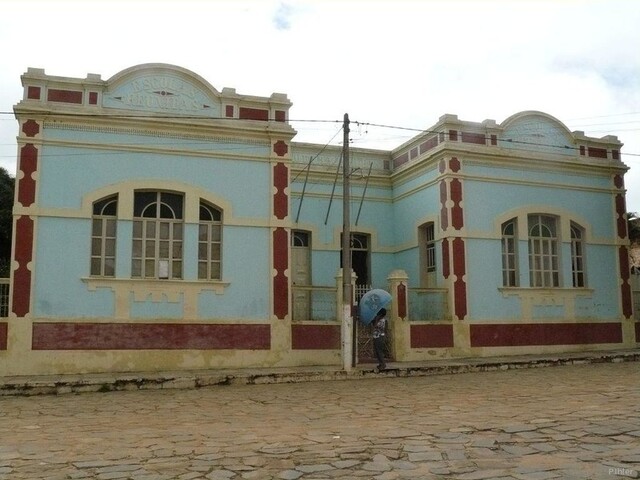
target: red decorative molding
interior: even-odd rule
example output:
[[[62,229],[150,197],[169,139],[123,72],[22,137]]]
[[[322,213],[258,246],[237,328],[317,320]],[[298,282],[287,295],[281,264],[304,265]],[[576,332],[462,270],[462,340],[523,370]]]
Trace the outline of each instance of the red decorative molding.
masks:
[[[34,224],[33,220],[27,216],[21,216],[16,222],[14,260],[19,266],[14,270],[13,285],[13,296],[12,309],[14,314],[19,317],[23,317],[29,313],[30,309],[31,271],[27,268],[32,259]]]
[[[457,173],[461,168],[461,164],[458,158],[454,157],[452,157],[449,162],[449,166],[452,172]]]
[[[446,231],[449,225],[447,202],[448,196],[448,192],[447,183],[444,179],[440,181],[440,193],[441,211],[440,215],[441,225],[442,230]]]
[[[449,140],[452,141],[457,141],[458,139],[458,132],[455,130],[449,130]]]
[[[37,86],[29,86],[27,90],[27,98],[29,99],[40,100],[41,96],[41,87]]]
[[[397,287],[396,297],[398,304],[398,317],[403,320],[407,318],[407,289],[405,283],[400,283]]]
[[[75,91],[55,89],[49,89],[47,92],[47,101],[66,103],[81,104],[83,103],[83,91]]]
[[[452,225],[456,230],[461,230],[463,226],[463,210],[461,205],[462,199],[462,182],[457,178],[452,179],[450,184],[451,200],[453,201],[453,205],[451,209]]]
[[[98,93],[96,92],[90,92],[89,95],[89,104],[92,105],[97,105],[98,99]]]
[[[252,120],[269,121],[269,110],[251,108],[243,107],[239,107],[239,118],[242,119]]]
[[[393,164],[395,169],[396,168],[408,162],[409,158],[408,156],[408,152],[405,152],[405,153],[393,159]]]
[[[619,246],[619,255],[620,275],[623,282],[628,282],[630,279],[630,273],[629,254],[628,250],[626,246]]]
[[[8,325],[6,322],[0,322],[0,350],[7,350]]]
[[[467,314],[467,302],[466,283],[463,278],[466,272],[465,251],[465,247],[464,240],[460,238],[454,238],[452,242],[453,272],[456,277],[454,284],[454,310],[456,315],[459,320],[463,320]]]
[[[34,323],[33,327],[32,350],[137,350],[158,349],[162,350],[195,349],[203,350],[214,349],[269,350],[271,343],[270,324],[187,324],[93,323],[62,323]]]
[[[277,272],[273,278],[273,295],[274,315],[279,319],[284,319],[288,312],[289,291],[288,286],[288,280],[284,271],[288,269],[288,233],[284,228],[280,227],[273,230],[273,269]]]
[[[632,318],[633,312],[633,301],[630,280],[630,274],[629,253],[626,246],[619,246],[619,259],[620,273],[622,282],[620,287],[621,291],[622,311],[625,318]]]
[[[288,152],[288,146],[285,141],[279,140],[274,144],[273,149],[274,153],[281,157],[286,155]]]
[[[410,344],[411,348],[446,348],[454,346],[453,333],[453,326],[436,324],[435,325],[423,324],[419,325],[415,324],[410,326]]]
[[[419,149],[420,147],[420,154],[421,154],[431,149],[436,147],[438,144],[438,138],[437,136],[433,136],[426,141],[420,144]]]
[[[497,135],[493,134],[490,137],[491,144],[492,146],[496,146],[497,144]]]
[[[626,209],[626,205],[625,198],[623,194],[617,194],[615,197],[615,203],[617,218],[617,230],[619,238],[624,239],[627,237],[627,230]]]
[[[484,134],[478,133],[461,132],[461,141],[465,143],[469,143],[482,145],[486,145],[486,138]]]
[[[278,122],[285,122],[286,120],[286,112],[284,111],[276,110],[275,113],[275,120]]]
[[[443,272],[444,279],[448,279],[450,274],[450,259],[449,242],[448,238],[443,238],[442,243],[442,252]]]
[[[418,155],[418,151],[419,151],[418,147],[417,147],[410,149],[410,158],[413,159],[417,157]]]
[[[23,124],[22,129],[23,133],[28,137],[33,137],[39,133],[40,129],[40,127],[37,122],[32,119],[29,119]]]
[[[489,324],[483,325],[475,324],[470,326],[471,347],[492,347],[564,345],[609,344],[622,342],[622,323],[609,322],[607,323],[579,323],[563,324],[559,323],[527,324]]]
[[[620,151],[618,150],[613,149],[611,152],[612,154],[612,159],[615,160],[620,160]]]
[[[294,324],[291,327],[292,343],[292,350],[337,350],[341,348],[341,329],[340,325],[302,325]]]
[[[461,277],[466,274],[465,257],[465,249],[464,240],[460,238],[454,238],[452,242],[453,252],[453,272],[456,276]]]
[[[606,159],[607,157],[607,150],[603,148],[600,148],[588,147],[588,155],[589,157]]]
[[[225,113],[226,117],[232,118],[234,115],[234,106],[232,105],[226,105],[225,108]]]
[[[619,189],[623,189],[624,187],[624,178],[622,175],[618,175],[618,174],[614,176],[613,181],[615,187]]]
[[[32,176],[32,174],[36,172],[38,163],[37,158],[38,151],[33,144],[25,144],[20,151],[20,157],[19,170],[23,171],[23,175],[18,182],[18,201],[22,206],[27,207],[31,205],[35,202],[35,195],[36,183]]]
[[[279,219],[284,219],[288,214],[288,198],[285,190],[288,186],[288,167],[283,163],[279,163],[274,166],[273,173],[274,178],[273,183],[276,190],[273,197],[273,203],[274,215]]]

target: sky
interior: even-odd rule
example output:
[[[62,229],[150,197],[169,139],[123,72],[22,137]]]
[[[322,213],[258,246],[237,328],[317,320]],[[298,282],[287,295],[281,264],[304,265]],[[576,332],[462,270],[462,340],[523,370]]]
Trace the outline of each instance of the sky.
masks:
[[[18,127],[12,111],[23,95],[20,77],[29,67],[44,68],[49,75],[85,78],[88,73],[101,74],[103,81],[131,66],[146,63],[168,63],[192,70],[220,91],[227,86],[241,94],[267,96],[274,92],[286,93],[293,104],[289,116],[298,133],[295,141],[338,144],[342,139],[337,133],[345,112],[351,118],[353,147],[393,149],[417,133],[409,129],[429,129],[443,114],[456,114],[462,120],[478,122],[491,118],[500,123],[520,110],[540,110],[562,121],[571,131],[581,130],[590,136],[616,135],[623,143],[622,160],[630,169],[626,175],[627,211],[640,211],[640,0],[131,0],[0,0],[0,165],[15,175]],[[368,123],[402,128],[370,127]]]

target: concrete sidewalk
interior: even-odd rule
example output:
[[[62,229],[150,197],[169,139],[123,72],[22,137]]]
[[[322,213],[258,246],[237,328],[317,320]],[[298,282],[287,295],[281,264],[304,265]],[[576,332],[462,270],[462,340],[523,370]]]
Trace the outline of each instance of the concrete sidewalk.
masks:
[[[347,373],[339,366],[313,366],[180,371],[152,372],[116,372],[93,374],[0,377],[0,396],[15,395],[34,395],[155,389],[186,389],[216,386],[291,383],[384,377],[409,377],[545,367],[582,364],[634,362],[640,361],[640,349],[616,351],[597,351],[535,355],[451,359],[401,363],[389,363],[385,371],[377,372],[372,364],[360,364]]]

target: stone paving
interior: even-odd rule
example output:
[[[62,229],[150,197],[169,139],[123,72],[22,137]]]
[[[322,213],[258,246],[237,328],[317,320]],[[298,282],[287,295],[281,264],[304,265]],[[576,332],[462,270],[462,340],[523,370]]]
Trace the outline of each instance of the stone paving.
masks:
[[[568,366],[406,378],[385,378],[272,385],[235,385],[186,390],[149,390],[22,397],[12,396],[0,397],[0,479],[135,479],[139,480],[250,479],[310,480],[340,478],[391,480],[399,479],[518,480],[640,478],[640,366],[638,362]]]

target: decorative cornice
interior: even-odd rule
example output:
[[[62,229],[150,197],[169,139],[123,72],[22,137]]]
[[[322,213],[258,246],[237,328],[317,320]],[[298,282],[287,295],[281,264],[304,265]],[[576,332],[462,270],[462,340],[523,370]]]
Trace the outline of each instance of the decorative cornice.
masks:
[[[93,125],[70,123],[62,123],[58,121],[44,121],[44,127],[48,129],[52,129],[74,131],[79,131],[120,134],[179,139],[192,139],[204,141],[211,143],[240,143],[263,146],[269,149],[270,145],[268,138],[258,140],[245,137],[221,136],[213,136],[205,134],[185,133],[187,132],[176,133],[168,130],[135,128],[136,127],[122,127]]]

